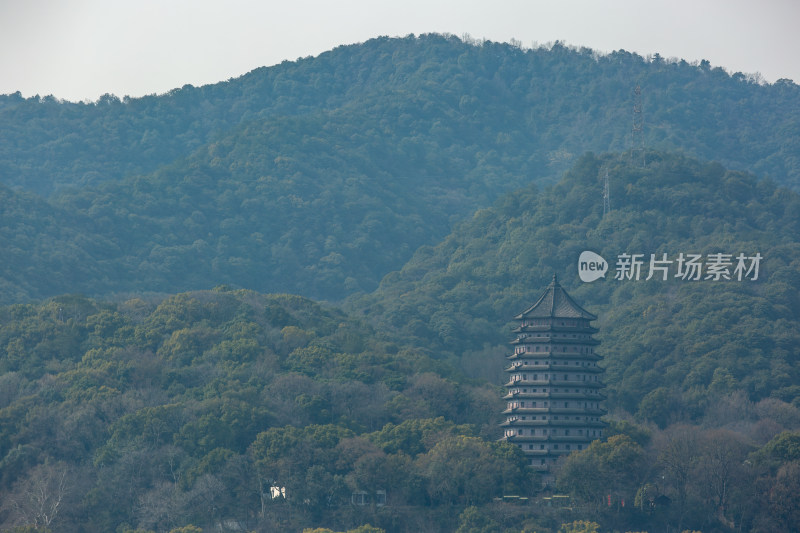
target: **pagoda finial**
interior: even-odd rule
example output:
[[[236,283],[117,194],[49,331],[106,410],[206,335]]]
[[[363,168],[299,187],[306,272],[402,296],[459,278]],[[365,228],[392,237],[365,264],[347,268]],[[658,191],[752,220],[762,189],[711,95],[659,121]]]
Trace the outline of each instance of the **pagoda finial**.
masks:
[[[557,275],[555,272],[553,275],[552,284],[554,285],[558,285],[558,282]]]

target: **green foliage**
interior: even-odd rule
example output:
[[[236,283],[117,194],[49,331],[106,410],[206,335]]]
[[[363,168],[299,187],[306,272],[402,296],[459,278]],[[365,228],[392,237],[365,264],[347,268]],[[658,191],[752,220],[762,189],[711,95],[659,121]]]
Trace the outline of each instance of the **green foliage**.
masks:
[[[562,525],[562,531],[635,528],[785,531],[798,530],[800,359],[800,199],[774,183],[798,185],[797,86],[786,81],[762,86],[740,74],[620,52],[604,56],[560,45],[536,50],[429,35],[380,39],[255,72],[226,83],[121,101],[108,94],[92,105],[0,95],[0,243],[4,251],[0,279],[0,342],[0,529],[38,520],[36,501],[58,502],[57,530],[116,531],[203,531],[234,521],[237,527],[296,531],[322,525],[365,532],[420,528],[467,531],[517,531],[543,509],[493,501],[503,495],[534,495],[539,484],[520,448],[497,440],[498,391],[509,318],[529,305],[554,272],[581,304],[598,314],[609,406],[620,413],[602,440],[566,457],[557,479],[589,519]],[[758,282],[613,281],[614,256],[619,253],[760,253],[764,257]],[[664,152],[647,152],[647,168],[631,167],[629,155],[574,154],[624,149],[631,78],[641,81],[647,99],[648,145],[722,162],[707,163]],[[577,255],[588,248],[606,257],[613,268],[605,280],[581,285],[574,278]],[[376,287],[377,292],[349,299],[352,315],[294,294],[265,295],[236,287],[340,299]],[[600,175],[611,175],[612,211],[602,216]],[[351,504],[353,493],[385,494],[387,506]],[[114,304],[72,294],[31,303],[69,290],[114,296]],[[563,520],[550,513],[540,519],[554,531]],[[599,503],[613,492],[614,516]],[[152,295],[213,286],[215,290]],[[741,169],[772,177],[760,181]],[[125,302],[117,295],[143,292]]]
[[[451,436],[474,436],[471,427],[464,425],[458,426],[442,417],[434,419],[412,419],[404,421],[397,425],[390,423],[386,425],[379,431],[369,435],[369,439],[388,453],[396,453],[400,452],[414,457],[429,450],[442,439]]]
[[[459,516],[459,525],[455,533],[492,533],[499,530],[500,526],[496,521],[489,517],[484,515],[476,506],[468,506]]]
[[[645,458],[643,448],[625,435],[615,435],[604,442],[595,440],[584,450],[573,453],[568,456],[558,477],[558,487],[588,502],[600,503],[610,492],[622,490],[636,481],[636,476],[640,475]]]
[[[426,488],[430,502],[436,504],[446,503],[471,505],[485,503],[500,493],[528,493],[531,488],[525,459],[518,447],[505,443],[493,446],[475,437],[455,436],[441,440],[427,453],[418,457],[416,463],[427,483]]]
[[[600,527],[600,524],[594,522],[582,520],[577,520],[572,522],[563,524],[560,528],[558,533],[597,533]]]
[[[496,478],[478,494],[473,488],[440,500],[490,499],[505,487],[531,487],[518,449],[477,438],[474,426],[490,427],[499,405],[493,388],[465,381],[452,367],[435,361],[419,349],[390,342],[363,322],[303,297],[218,290],[174,295],[150,304],[138,299],[105,305],[83,297],[64,296],[42,303],[0,307],[0,497],[3,502],[35,501],[36,493],[59,494],[57,480],[66,479],[70,487],[58,518],[58,529],[81,526],[100,531],[172,531],[198,524],[206,529],[260,509],[257,520],[264,526],[274,515],[298,517],[289,530],[324,521],[331,509],[348,509],[353,491],[384,492],[389,500],[401,505],[425,504],[433,472],[442,481],[441,465],[452,467],[459,487],[466,487],[468,475],[496,469]],[[442,451],[443,441],[468,434],[468,444],[451,446],[466,464],[456,469],[458,459]],[[0,529],[18,521],[22,505],[0,508]],[[415,412],[448,414],[448,418],[415,419]],[[272,486],[284,487],[285,498],[271,499]],[[399,413],[393,408],[402,402],[410,407]]]
[[[783,431],[754,453],[753,456],[756,461],[763,462],[775,467],[787,462],[800,461],[800,433],[797,432]]]
[[[645,446],[651,441],[652,432],[645,427],[626,420],[617,420],[612,419],[607,420],[608,426],[602,431],[607,440],[616,435],[625,435],[641,446]]]
[[[800,231],[800,197],[765,180],[675,155],[650,152],[647,168],[632,167],[628,156],[586,154],[554,187],[530,187],[505,196],[492,207],[477,212],[436,247],[419,249],[403,269],[385,278],[376,293],[350,300],[349,308],[374,318],[376,325],[442,353],[451,353],[468,370],[477,347],[484,347],[482,354],[507,353],[508,324],[512,316],[530,306],[555,272],[568,293],[597,315],[609,410],[621,409],[663,427],[680,420],[699,419],[719,398],[741,390],[753,401],[774,395],[793,401],[792,387],[800,378],[800,278],[795,274],[800,266],[796,236]],[[680,253],[718,253],[763,255],[758,280],[688,281],[674,278],[675,264],[668,280],[645,280],[650,254],[659,259],[664,252],[674,261]],[[610,262],[607,277],[590,284],[577,280],[577,259],[583,250],[593,250]],[[617,255],[642,253],[645,263],[640,281],[614,279]],[[600,196],[605,168],[610,173],[613,208],[604,218]]]
[[[621,50],[607,55],[561,45],[526,50],[514,45],[464,41],[448,34],[393,39],[381,38],[253,72],[227,82],[201,87],[186,86],[163,95],[120,99],[108,94],[93,104],[0,95],[0,169],[3,181],[0,244],[5,253],[0,273],[0,302],[16,302],[74,291],[100,296],[141,291],[172,293],[214,287],[243,287],[264,292],[287,291],[330,300],[373,289],[384,276],[401,267],[421,245],[433,245],[450,232],[451,225],[507,193],[533,182],[546,183],[576,162],[579,153],[626,150],[633,85],[643,86],[648,146],[681,152],[764,175],[794,187],[800,178],[797,85],[784,80],[771,85],[682,61],[648,60]],[[451,340],[462,316],[449,314],[424,325]],[[747,199],[748,189],[735,177],[724,186],[740,200]],[[469,283],[447,289],[470,293]]]

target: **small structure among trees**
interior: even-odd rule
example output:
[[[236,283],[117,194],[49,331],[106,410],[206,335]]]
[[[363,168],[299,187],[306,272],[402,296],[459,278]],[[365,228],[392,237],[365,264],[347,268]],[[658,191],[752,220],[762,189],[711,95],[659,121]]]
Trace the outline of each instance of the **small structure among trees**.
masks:
[[[601,437],[605,423],[600,420],[606,412],[603,406],[603,383],[600,378],[603,370],[597,363],[603,358],[594,351],[599,342],[592,337],[598,330],[589,324],[598,317],[579,306],[560,285],[555,274],[551,283],[536,303],[515,318],[520,324],[514,331],[517,338],[510,343],[515,347],[513,353],[507,356],[511,364],[505,370],[509,375],[504,398],[506,402],[503,439],[519,446],[528,458],[531,466],[542,473],[548,473],[558,458],[575,450],[584,450],[591,441]]]

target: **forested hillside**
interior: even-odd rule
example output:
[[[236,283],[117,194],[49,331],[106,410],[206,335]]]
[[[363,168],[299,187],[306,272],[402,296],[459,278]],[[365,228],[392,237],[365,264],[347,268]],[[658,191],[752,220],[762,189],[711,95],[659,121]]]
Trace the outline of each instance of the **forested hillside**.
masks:
[[[227,82],[141,98],[104,97],[94,104],[0,95],[0,442],[0,529],[23,533],[61,531],[107,532],[290,531],[323,526],[366,533],[462,531],[635,531],[790,531],[800,527],[800,194],[800,87],[785,79],[770,85],[708,65],[616,52],[604,56],[560,44],[528,50],[510,45],[430,35],[397,39],[381,38],[253,72]],[[549,488],[572,498],[562,508],[548,500],[518,447],[497,440],[511,319],[535,301],[554,275],[581,305],[597,315],[609,424],[603,439],[567,457]],[[646,166],[629,155],[633,88],[642,87],[645,114]],[[591,250],[609,264],[604,279],[579,281],[578,257]],[[641,274],[618,270],[620,260],[641,253]],[[703,263],[702,277],[688,274],[687,257]],[[610,182],[610,210],[604,214],[603,176]],[[339,301],[341,309],[309,298]]]
[[[272,530],[298,531],[313,524],[359,525],[366,515],[349,507],[352,492],[388,491],[386,502],[396,507],[379,518],[383,522],[413,525],[414,515],[401,511],[407,505],[433,507],[485,503],[501,491],[530,491],[532,479],[517,447],[493,442],[499,399],[492,385],[471,383],[422,350],[398,344],[338,311],[295,296],[266,296],[220,287],[214,291],[175,295],[155,305],[136,298],[113,306],[74,296],[62,296],[38,305],[14,305],[0,310],[0,528],[23,525],[40,527],[35,531],[164,531],[193,522],[207,527],[230,522]],[[273,498],[271,487],[283,487],[284,495]],[[462,472],[440,480],[443,469]],[[480,485],[468,484],[475,475],[483,479]]]
[[[431,109],[443,109],[466,124],[484,130],[480,137],[481,151],[497,150],[499,156],[525,152],[539,162],[578,155],[584,151],[625,149],[631,121],[631,93],[635,84],[643,86],[649,145],[658,148],[679,148],[706,159],[718,159],[735,168],[747,168],[796,185],[798,179],[797,144],[798,87],[786,79],[769,86],[760,84],[757,76],[730,74],[705,62],[695,67],[677,59],[645,58],[623,51],[602,55],[560,44],[525,51],[510,44],[461,40],[452,36],[430,35],[374,39],[361,44],[339,47],[323,54],[252,71],[242,77],[203,87],[184,86],[166,94],[135,98],[105,95],[96,102],[72,103],[49,97],[23,98],[18,94],[0,96],[0,166],[6,184],[46,195],[64,186],[84,186],[139,173],[147,173],[216,140],[238,125],[292,116],[318,115],[375,99],[369,114],[378,119],[381,106],[397,106],[410,112],[403,122],[387,121],[387,126],[402,135],[412,123],[418,139],[442,146],[469,144],[472,139],[457,132],[448,138],[426,115]]]
[[[786,79],[770,85],[708,65],[641,57],[621,50],[605,56],[559,44],[528,50],[505,44],[465,41],[450,36],[428,35],[398,39],[381,38],[252,72],[234,80],[198,88],[188,86],[160,96],[118,99],[109,95],[94,103],[68,103],[49,98],[0,97],[0,181],[12,191],[25,190],[48,199],[10,198],[7,212],[32,234],[23,240],[17,232],[2,237],[2,247],[15,249],[14,262],[4,268],[1,298],[8,302],[78,291],[94,296],[149,290],[169,293],[228,284],[266,292],[285,291],[335,301],[355,292],[372,290],[386,273],[399,268],[422,244],[434,244],[451,230],[452,224],[504,194],[533,182],[552,182],[585,151],[623,151],[630,145],[634,85],[642,86],[647,146],[690,153],[793,186],[798,184],[800,88]],[[62,265],[54,276],[53,261]]]
[[[500,389],[489,381],[467,379],[435,350],[416,347],[336,310],[296,296],[259,294],[220,287],[212,291],[178,294],[153,303],[136,298],[112,305],[76,296],[61,296],[42,303],[0,307],[0,529],[21,533],[65,531],[138,533],[220,531],[297,531],[321,526],[364,533],[465,531],[556,532],[588,520],[603,524],[603,531],[656,531],[664,524],[707,531],[789,531],[797,527],[800,408],[772,397],[755,402],[726,388],[718,389],[714,407],[704,419],[661,428],[612,417],[604,439],[568,457],[557,480],[558,489],[572,496],[568,509],[552,508],[518,447],[499,441]],[[607,361],[614,361],[614,349],[606,339]],[[663,507],[665,497],[676,503]]]
[[[555,273],[564,286],[580,303],[598,315],[599,337],[603,341],[610,409],[622,409],[663,426],[676,420],[699,419],[720,395],[740,390],[755,401],[769,396],[800,403],[800,249],[800,197],[766,180],[671,154],[649,153],[647,169],[631,165],[629,156],[583,156],[555,187],[531,187],[506,195],[491,208],[479,211],[437,246],[421,248],[403,269],[387,276],[377,291],[352,305],[386,329],[394,328],[405,338],[460,358],[464,370],[478,376],[500,367],[511,331],[503,326],[535,300]],[[660,271],[647,281],[650,254],[676,262],[680,254],[700,254],[705,263],[713,253],[731,254],[730,280],[676,278],[678,264],[673,264],[665,282]],[[610,263],[606,278],[583,284],[577,274],[579,256],[584,249],[598,253]],[[640,280],[615,280],[617,257],[622,254],[645,254]],[[738,282],[735,255],[762,256],[757,281],[744,277]],[[612,211],[603,216],[602,179],[608,170]]]

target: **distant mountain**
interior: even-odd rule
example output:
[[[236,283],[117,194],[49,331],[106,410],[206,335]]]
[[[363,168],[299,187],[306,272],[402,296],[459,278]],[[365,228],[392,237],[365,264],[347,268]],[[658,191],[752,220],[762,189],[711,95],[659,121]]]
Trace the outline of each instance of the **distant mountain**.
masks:
[[[661,424],[702,415],[722,395],[743,390],[753,401],[770,396],[800,404],[800,251],[800,196],[763,179],[672,154],[649,153],[647,169],[631,165],[629,156],[583,156],[557,185],[544,188],[532,186],[509,194],[461,224],[440,245],[420,248],[404,268],[385,277],[377,291],[352,302],[350,307],[375,321],[379,327],[461,361],[461,368],[477,377],[497,375],[507,352],[512,317],[534,302],[554,274],[581,305],[597,315],[611,410],[622,408]],[[597,253],[608,262],[607,276],[591,283],[580,282],[577,262],[583,250]],[[639,279],[627,269],[623,279],[619,266],[625,255],[642,254]],[[692,253],[703,266],[700,272],[681,277],[680,254],[687,260]],[[602,177],[609,174],[611,211],[603,216]],[[739,253],[744,270],[737,271]],[[655,268],[650,278],[651,253]]]
[[[381,127],[411,141],[428,140],[419,150],[466,146],[503,161],[512,154],[554,165],[587,151],[623,150],[628,147],[632,116],[632,90],[641,85],[647,145],[659,149],[679,149],[704,159],[719,160],[733,168],[750,170],[796,187],[800,178],[798,126],[800,88],[786,79],[765,86],[740,73],[731,75],[704,62],[696,66],[656,56],[648,59],[621,50],[607,55],[557,44],[549,48],[522,50],[509,44],[464,42],[453,36],[427,35],[419,37],[373,39],[362,44],[340,47],[320,55],[253,71],[239,78],[198,88],[188,85],[165,94],[134,98],[106,95],[93,103],[69,103],[50,97],[22,98],[19,93],[0,96],[0,175],[5,184],[47,195],[65,186],[86,186],[154,170],[211,143],[244,124],[268,122],[283,117],[323,114],[356,106],[383,120]],[[436,123],[435,110],[458,118],[458,125],[478,129],[470,135]],[[385,114],[384,105],[404,111],[399,115]],[[530,170],[521,167],[512,170],[529,178]],[[548,173],[540,168],[532,177]]]
[[[72,292],[99,295],[145,290],[167,292],[209,288],[221,283],[267,292],[289,292],[336,301],[358,291],[371,291],[385,274],[402,266],[419,246],[434,244],[449,233],[453,224],[506,193],[532,183],[552,182],[585,151],[624,151],[630,144],[633,87],[641,85],[647,146],[692,154],[793,186],[800,184],[800,87],[786,80],[763,86],[743,75],[656,57],[648,59],[621,51],[604,56],[560,45],[527,51],[507,44],[464,42],[452,36],[429,35],[397,39],[381,38],[253,72],[234,80],[198,88],[187,86],[164,95],[121,100],[109,95],[92,104],[65,103],[49,98],[0,97],[0,181],[12,191],[24,190],[46,198],[11,217],[34,229],[51,220],[24,240],[7,226],[0,245],[15,247],[14,265],[6,265],[0,288],[3,302]]]

